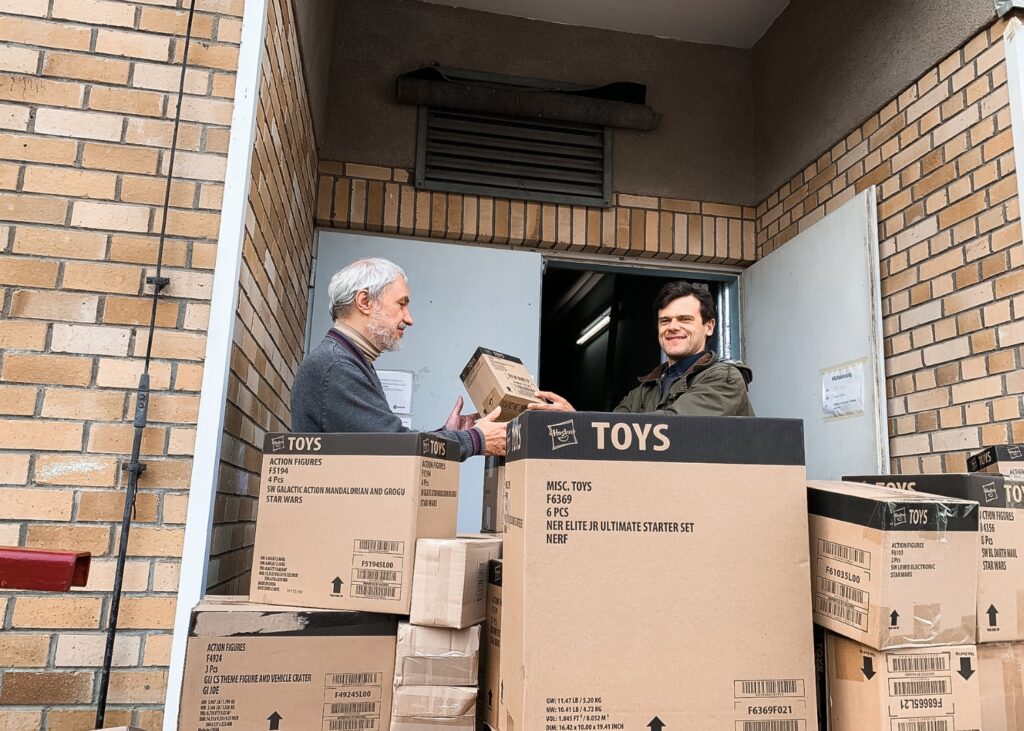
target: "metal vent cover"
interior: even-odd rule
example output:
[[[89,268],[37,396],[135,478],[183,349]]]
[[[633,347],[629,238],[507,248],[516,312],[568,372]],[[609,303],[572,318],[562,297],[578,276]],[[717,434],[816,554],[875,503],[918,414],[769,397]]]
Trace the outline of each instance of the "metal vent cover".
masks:
[[[419,116],[415,186],[421,189],[547,202],[606,207],[611,206],[611,129],[600,126],[549,120],[536,120],[420,107]]]

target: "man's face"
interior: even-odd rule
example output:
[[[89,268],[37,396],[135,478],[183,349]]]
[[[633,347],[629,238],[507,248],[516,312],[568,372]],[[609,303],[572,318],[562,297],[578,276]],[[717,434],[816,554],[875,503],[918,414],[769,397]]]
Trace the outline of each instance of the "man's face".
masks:
[[[405,328],[414,324],[409,309],[410,298],[408,284],[404,277],[400,276],[385,287],[378,300],[371,300],[370,320],[368,326],[373,343],[383,351],[395,351],[400,349]]]
[[[700,311],[700,303],[694,295],[688,295],[674,299],[658,312],[658,335],[659,343],[669,360],[673,363],[705,350],[707,338],[713,334],[715,324],[714,320],[703,321]]]

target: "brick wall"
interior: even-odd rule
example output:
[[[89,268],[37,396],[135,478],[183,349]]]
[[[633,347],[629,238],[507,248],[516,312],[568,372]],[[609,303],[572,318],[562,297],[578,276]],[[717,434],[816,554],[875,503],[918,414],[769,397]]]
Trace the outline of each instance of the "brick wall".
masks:
[[[121,466],[131,451],[133,394],[142,366],[151,304],[144,280],[154,270],[176,93],[186,17],[184,0],[7,0],[0,4],[0,446],[0,545],[87,550],[95,555],[89,586],[70,595],[0,593],[0,729],[91,729],[104,636],[125,483]],[[131,540],[107,721],[156,728],[160,723],[184,524],[233,94],[243,0],[198,0],[163,263],[171,282],[159,304],[151,370],[154,391],[143,445],[144,473]]]
[[[290,388],[303,351],[312,250],[317,158],[310,109],[300,63],[294,15],[289,0],[271,0],[259,95],[254,152],[233,348],[231,356],[222,458],[215,508],[208,582],[211,593],[248,593],[263,436],[268,431],[287,431],[290,427]]]
[[[432,239],[725,264],[748,264],[754,262],[755,246],[754,208],[733,205],[617,193],[609,209],[508,200],[484,196],[418,191],[411,184],[408,170],[346,162],[320,161],[315,220],[320,226],[412,236],[421,239]]]
[[[926,72],[920,79],[757,206],[757,256],[771,252],[872,183],[877,186],[883,323],[892,470],[899,473],[965,471],[965,456],[985,445],[1024,441],[1020,399],[1024,389],[1020,345],[1024,340],[1024,256],[1014,163],[1003,39],[1004,21],[998,21]]]

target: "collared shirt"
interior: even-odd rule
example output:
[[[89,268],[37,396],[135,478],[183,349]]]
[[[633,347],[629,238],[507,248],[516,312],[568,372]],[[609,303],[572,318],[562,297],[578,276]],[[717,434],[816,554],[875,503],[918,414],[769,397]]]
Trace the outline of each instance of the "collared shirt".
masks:
[[[663,398],[666,395],[674,382],[685,374],[707,351],[702,351],[685,358],[668,367],[662,375],[660,380],[661,394]]]

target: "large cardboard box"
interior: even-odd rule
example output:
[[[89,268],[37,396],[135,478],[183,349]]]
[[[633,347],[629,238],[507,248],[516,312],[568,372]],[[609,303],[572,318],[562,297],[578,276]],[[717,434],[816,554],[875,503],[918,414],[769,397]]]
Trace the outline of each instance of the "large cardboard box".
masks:
[[[474,626],[463,629],[454,629],[416,626],[406,622],[400,622],[398,628],[395,670],[395,685],[476,686],[478,682],[480,658],[481,626]]]
[[[395,687],[391,727],[391,731],[432,731],[436,729],[456,729],[462,731],[475,731],[476,723],[475,709],[477,697],[477,687],[414,686],[406,685]]]
[[[876,649],[947,644],[974,644],[977,630],[977,577],[978,503],[920,493],[902,492],[860,483],[811,481],[808,490],[815,623]]]
[[[982,725],[977,649],[974,645],[961,645],[880,651],[829,632],[826,641],[827,687],[830,731],[981,731]]]
[[[192,612],[187,644],[178,731],[234,731],[271,728],[312,730],[347,729],[387,731],[390,725],[397,617],[387,615],[345,611],[329,611],[249,603],[242,597],[206,597]]]
[[[488,561],[502,556],[502,538],[478,535],[474,537],[460,537],[449,539],[421,539],[417,543],[410,612],[410,622],[417,625],[456,628],[462,628],[483,622],[486,616],[486,586]]]
[[[539,389],[520,358],[481,347],[477,349],[459,376],[479,413],[487,414],[500,406],[502,410],[497,420],[508,421],[525,411],[530,403],[539,402],[534,393]]]
[[[485,461],[481,523],[481,531],[486,532],[502,533],[504,529],[505,479],[505,460],[501,457],[487,457]]]
[[[900,476],[892,475],[856,476],[843,479],[979,502],[979,540],[976,546],[978,574],[977,610],[978,622],[978,643],[1024,641],[1024,483],[1000,475],[978,474],[929,474]]]
[[[570,731],[574,729],[745,729],[808,728],[816,719],[802,425],[796,420],[587,413],[535,412],[526,413],[510,424],[506,470],[509,498],[503,563],[500,672],[505,708],[503,731]]]
[[[267,434],[265,443],[250,592],[251,601],[312,607],[408,614],[411,603],[416,540],[420,538],[446,538],[455,536],[459,481],[459,448],[452,442],[427,433],[394,434]]]
[[[1024,643],[989,643],[978,647],[979,657],[978,674],[980,683],[982,724],[983,731],[1021,731],[1024,727]]]
[[[501,722],[504,717],[500,679],[501,621],[502,580],[502,570],[503,560],[494,560],[489,563],[487,596],[488,606],[484,640],[482,648],[482,661],[479,692],[478,715],[488,726],[496,731],[501,730]]]
[[[990,474],[999,474],[1024,480],[1024,445],[994,445],[968,457],[967,466],[969,472],[978,472]]]

